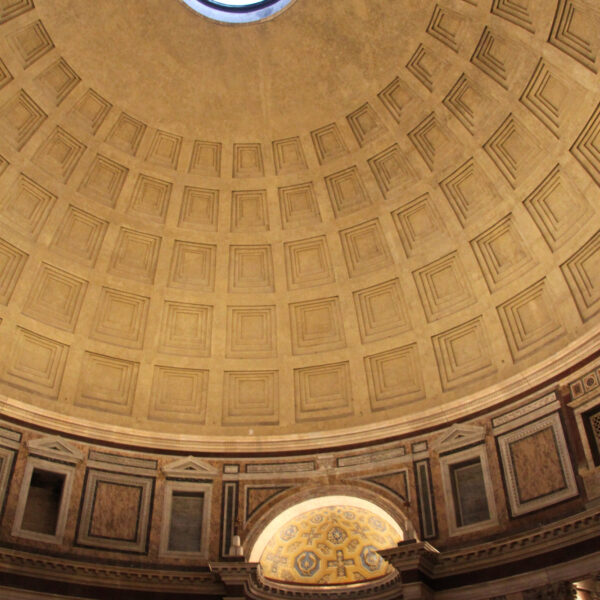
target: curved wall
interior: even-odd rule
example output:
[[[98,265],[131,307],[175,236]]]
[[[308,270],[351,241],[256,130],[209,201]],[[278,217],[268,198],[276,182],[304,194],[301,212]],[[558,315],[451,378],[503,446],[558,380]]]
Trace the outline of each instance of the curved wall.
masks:
[[[177,599],[191,593],[211,598],[233,597],[266,598],[286,596],[253,576],[252,551],[269,522],[325,495],[351,496],[379,507],[402,527],[406,540],[381,554],[400,572],[406,594],[418,583],[446,597],[470,597],[477,600],[563,581],[581,581],[597,570],[600,551],[600,435],[600,364],[597,359],[543,388],[472,419],[371,446],[287,455],[239,456],[169,454],[150,449],[103,445],[100,440],[67,437],[5,420],[0,423],[0,585],[84,598],[133,597],[158,599],[163,592]],[[41,490],[50,488],[36,472],[62,474],[66,480],[60,504],[45,501]],[[177,501],[177,495],[202,497],[192,513]],[[231,545],[235,533],[241,536],[245,561]],[[289,567],[293,556],[282,552],[276,561]],[[395,580],[381,583],[390,594],[400,584]],[[251,593],[234,587],[244,584],[259,586]],[[310,587],[293,593],[310,597]],[[361,597],[381,598],[371,589]]]

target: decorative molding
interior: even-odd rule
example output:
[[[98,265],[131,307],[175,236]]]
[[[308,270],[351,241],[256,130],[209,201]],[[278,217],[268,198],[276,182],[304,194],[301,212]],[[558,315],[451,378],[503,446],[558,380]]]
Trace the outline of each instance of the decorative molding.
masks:
[[[129,172],[128,168],[101,154],[97,154],[93,160],[87,172],[79,186],[79,192],[92,199],[111,208],[115,207],[118,198],[122,190]]]
[[[246,473],[259,474],[293,473],[298,473],[314,471],[316,468],[315,462],[311,460],[312,461],[290,462],[268,463],[251,463],[246,466]]]
[[[321,222],[322,220],[318,203],[312,182],[308,182],[290,186],[282,187],[278,189],[282,227],[284,229],[305,226],[310,226]]]
[[[430,92],[434,91],[435,84],[438,79],[440,74],[446,66],[446,63],[439,59],[439,55],[433,52],[422,44],[419,45],[409,60],[406,66],[407,70],[412,73],[423,86]]]
[[[348,152],[348,148],[336,123],[332,123],[311,132],[311,136],[319,163],[323,164],[339,157],[346,155]]]
[[[11,532],[12,536],[53,544],[62,544],[67,524],[71,495],[75,473],[75,464],[66,464],[58,461],[52,457],[48,459],[30,456],[27,461],[18,498]],[[55,527],[53,532],[41,532],[28,529],[24,522],[32,478],[36,470],[42,472],[51,473],[63,478],[61,494],[57,510]]]
[[[265,173],[264,170],[264,164],[261,143],[235,143],[233,146],[233,177],[238,178],[263,177]]]
[[[146,124],[123,112],[122,111],[106,138],[106,142],[125,153],[134,156],[136,155],[147,128]]]
[[[0,201],[0,215],[11,227],[33,240],[37,240],[48,219],[57,201],[57,196],[46,189],[28,177],[21,173],[14,184]]]
[[[475,444],[479,444],[484,440],[486,433],[485,427],[477,425],[463,424],[454,424],[437,439],[433,446],[439,454]]]
[[[156,165],[175,170],[177,169],[183,139],[179,136],[161,130],[157,130],[154,135],[151,145],[146,155],[146,161]]]
[[[155,477],[144,477],[121,472],[110,472],[87,468],[76,538],[76,544],[85,547],[120,552],[129,552],[143,554],[147,552],[155,482]]]
[[[35,9],[34,0],[13,0],[9,3],[4,3],[0,8],[0,25],[1,25],[30,11]]]
[[[369,396],[372,410],[375,411],[391,409],[425,398],[425,387],[417,344],[416,343],[364,357],[365,368],[369,387]]]
[[[257,484],[255,485],[246,485],[244,489],[244,495],[245,499],[244,506],[244,521],[247,522],[260,510],[267,504],[284,492],[293,487],[279,484]]]
[[[52,459],[69,463],[76,464],[82,461],[84,457],[83,452],[71,443],[60,436],[51,435],[46,437],[30,439],[27,443],[27,447],[29,454],[52,460]]]
[[[410,502],[411,493],[409,482],[409,472],[408,468],[403,469],[391,472],[379,474],[374,476],[365,478],[364,480],[374,484],[383,488],[397,496],[403,502],[408,506]]]
[[[201,369],[189,369],[155,365],[148,414],[148,418],[152,420],[170,422],[205,423],[207,399],[209,380],[209,371]]]
[[[573,497],[579,494],[559,414],[554,413],[516,429],[500,435],[497,438],[511,514],[515,517],[535,511]]]
[[[66,184],[69,180],[83,155],[86,150],[86,146],[58,125],[46,140],[42,144],[31,159],[34,164],[53,177],[58,181]]]
[[[431,479],[430,460],[427,458],[414,462],[415,478],[416,482],[419,517],[421,528],[421,535],[424,540],[438,537],[438,525],[435,505],[434,490]]]
[[[436,4],[433,11],[429,24],[426,30],[427,33],[442,43],[452,50],[458,53],[460,46],[460,42],[463,36],[463,32],[465,20],[461,14]]]
[[[330,420],[350,416],[355,412],[352,403],[352,386],[350,372],[350,366],[348,362],[342,362],[333,364],[322,364],[294,370],[294,382],[296,413],[296,421],[301,422]]]
[[[47,114],[42,109],[42,108],[22,89],[6,101],[0,108],[0,130],[6,138],[4,139],[18,151],[22,150],[23,148],[47,118]]]
[[[211,528],[211,515],[212,483],[167,480],[164,486],[164,500],[159,549],[159,556],[169,558],[208,559]],[[175,550],[170,547],[170,539],[173,515],[173,497],[179,492],[189,498],[193,496],[201,499],[202,505],[201,515],[193,514],[193,518],[200,519],[200,539],[196,540],[197,545],[194,550]],[[186,535],[189,536],[192,532],[196,533],[193,527],[190,532],[189,523],[186,522]]]
[[[276,173],[281,174],[294,173],[308,169],[306,161],[305,154],[299,137],[292,137],[290,138],[273,141],[273,154]]]
[[[356,166],[352,166],[341,171],[332,174],[325,177],[325,181],[330,198],[332,209],[336,220],[370,206],[373,203],[368,195],[361,177]]]
[[[88,456],[87,467],[92,467],[104,470],[110,470],[123,473],[139,474],[147,476],[154,475],[158,465],[158,460],[142,458],[135,456],[119,454],[90,449]]]
[[[217,142],[204,141],[195,139],[190,160],[189,173],[216,177],[220,177],[221,173],[221,166],[222,144]]]
[[[362,452],[356,455],[338,457],[336,461],[337,467],[353,467],[375,463],[389,461],[396,459],[401,459],[406,456],[406,448],[403,446],[396,447],[372,452]]]
[[[386,133],[387,129],[371,104],[366,103],[347,116],[348,122],[358,142],[361,147],[377,139]]]
[[[7,448],[2,445],[4,440],[0,438],[0,515],[3,515],[6,500],[13,471],[15,459],[17,455],[18,449]]]
[[[532,166],[538,161],[543,152],[542,145],[534,136],[514,115],[510,114],[483,147],[495,165],[506,179],[513,189],[517,189],[520,184],[528,178],[533,170]]]
[[[535,33],[535,29],[531,13],[531,8],[529,0],[522,1],[516,0],[493,0],[491,13],[500,17],[523,28],[531,33]]]
[[[105,99],[92,89],[90,87],[79,100],[71,109],[69,113],[72,123],[78,126],[89,134],[95,135],[105,120],[112,108],[112,104]]]
[[[23,69],[28,69],[39,60],[55,48],[54,44],[41,20],[38,19],[18,29],[8,36],[10,42],[14,50]]]
[[[440,462],[448,523],[449,536],[454,536],[477,532],[498,525],[498,517],[494,493],[494,483],[491,477],[486,449],[480,442],[477,446],[449,454],[440,457]],[[470,489],[473,484],[473,474],[468,475],[465,483],[466,489],[460,489],[456,481],[456,473],[452,470],[461,467],[467,468],[480,467],[485,501],[487,512],[487,519],[481,514],[468,514],[468,510],[463,511],[458,509],[464,499],[466,506],[472,506],[475,501],[475,490]],[[461,491],[468,497],[461,498]],[[461,518],[472,522],[461,522]]]
[[[561,266],[562,273],[568,285],[582,320],[587,321],[600,311],[600,275],[596,266],[600,255],[600,231],[594,235],[574,254]]]
[[[594,33],[597,29],[600,18],[590,5],[580,0],[559,0],[548,42],[585,67],[597,74],[598,68],[596,63],[597,55],[600,46]]]
[[[239,483],[236,481],[223,482],[222,489],[221,527],[220,540],[220,557],[225,558],[230,557],[230,549],[232,544],[233,536],[237,534],[236,529],[236,525],[238,514],[238,505]]]
[[[69,95],[82,80],[70,66],[65,59],[61,57],[60,59],[49,66],[36,77],[36,81],[40,83],[48,95],[52,99],[56,106],[59,106]]]
[[[551,412],[555,412],[559,409],[560,405],[557,395],[554,390],[542,396],[528,401],[517,408],[501,414],[492,419],[492,424],[494,435],[513,428],[532,421]]]
[[[572,367],[587,360],[600,346],[600,327],[592,327],[575,341],[564,345],[538,364],[523,369],[518,375],[506,378],[503,382],[471,393],[464,393],[458,400],[449,402],[442,414],[439,409],[423,410],[373,424],[308,433],[300,441],[284,437],[265,435],[260,438],[265,452],[294,452],[344,446],[350,439],[354,443],[364,443],[402,435],[410,435],[416,430],[440,426],[452,422],[463,420],[475,412],[487,410],[545,383]],[[106,425],[97,421],[65,415],[11,398],[5,394],[0,394],[0,409],[5,418],[27,422],[33,427],[43,427],[67,434],[83,435],[103,443],[122,444],[125,439],[129,445],[156,451],[164,450],[182,453],[199,452],[227,454],[232,452],[230,436],[181,435],[174,439],[172,435],[155,431],[146,431],[120,425]],[[237,438],[235,452],[252,452],[257,441],[254,436]]]

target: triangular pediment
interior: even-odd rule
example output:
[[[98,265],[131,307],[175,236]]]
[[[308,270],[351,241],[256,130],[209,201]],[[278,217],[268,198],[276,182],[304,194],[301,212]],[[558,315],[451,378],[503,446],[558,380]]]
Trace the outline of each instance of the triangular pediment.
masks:
[[[188,457],[176,460],[164,466],[162,470],[167,477],[175,477],[198,478],[213,476],[218,472],[212,465],[192,456],[188,456]]]
[[[28,442],[28,447],[29,453],[37,456],[56,459],[66,462],[75,463],[80,462],[84,456],[82,452],[75,446],[58,436],[49,436],[41,438],[35,439]]]
[[[482,426],[459,424],[455,424],[445,431],[443,435],[438,440],[435,446],[438,451],[444,451],[480,443],[485,437],[486,430]]]

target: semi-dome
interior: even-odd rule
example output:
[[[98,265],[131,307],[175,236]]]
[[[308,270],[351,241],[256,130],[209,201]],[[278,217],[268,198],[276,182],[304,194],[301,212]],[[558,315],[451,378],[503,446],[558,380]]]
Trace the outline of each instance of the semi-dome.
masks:
[[[382,577],[391,571],[392,567],[376,551],[396,546],[402,537],[398,528],[365,508],[338,504],[330,506],[322,506],[296,515],[280,526],[268,542],[260,557],[260,563],[265,577],[283,582],[310,585],[337,585],[368,581]]]

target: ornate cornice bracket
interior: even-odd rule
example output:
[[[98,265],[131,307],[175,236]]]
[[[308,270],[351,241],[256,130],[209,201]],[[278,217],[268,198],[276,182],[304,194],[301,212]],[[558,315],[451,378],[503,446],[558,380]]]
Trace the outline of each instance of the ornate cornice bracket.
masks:
[[[378,553],[394,567],[399,573],[417,570],[429,577],[434,576],[435,567],[439,560],[440,553],[434,546],[427,542],[421,542],[414,540],[408,540],[398,545],[397,547],[378,551]]]

